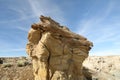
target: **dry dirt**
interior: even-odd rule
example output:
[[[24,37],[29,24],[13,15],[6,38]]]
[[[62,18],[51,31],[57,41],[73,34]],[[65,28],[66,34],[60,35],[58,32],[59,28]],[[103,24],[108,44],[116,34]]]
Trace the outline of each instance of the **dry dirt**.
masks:
[[[84,60],[83,66],[84,64],[85,68],[83,71],[84,75],[85,74],[87,78],[87,80],[120,80],[120,56],[107,56],[101,57],[97,56],[93,56],[88,58],[87,58],[85,62]],[[3,65],[0,60],[0,64],[1,62],[0,67],[0,80],[34,80],[34,77],[32,72],[33,72],[31,60],[25,57],[16,57],[12,58],[0,58],[3,62]]]
[[[32,71],[33,73],[32,65],[30,61],[31,60],[26,59],[28,58],[22,57],[15,57],[13,58],[0,58],[3,60],[3,64],[0,64],[0,80],[33,80],[33,76],[34,78]]]

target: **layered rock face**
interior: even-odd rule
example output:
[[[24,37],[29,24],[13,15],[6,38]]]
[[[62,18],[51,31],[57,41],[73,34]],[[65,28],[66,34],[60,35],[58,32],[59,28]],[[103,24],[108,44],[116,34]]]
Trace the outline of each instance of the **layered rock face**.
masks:
[[[41,22],[37,23],[32,25],[30,30],[28,34],[28,42],[26,48],[26,50],[29,56],[32,57],[32,60],[34,71],[35,80],[83,80],[84,78],[83,74],[82,73],[82,64],[86,57],[87,59],[89,51],[90,50],[93,44],[85,38],[82,36],[74,33],[70,31],[67,27],[63,26],[53,20],[49,17],[47,17],[41,16],[40,18]]]

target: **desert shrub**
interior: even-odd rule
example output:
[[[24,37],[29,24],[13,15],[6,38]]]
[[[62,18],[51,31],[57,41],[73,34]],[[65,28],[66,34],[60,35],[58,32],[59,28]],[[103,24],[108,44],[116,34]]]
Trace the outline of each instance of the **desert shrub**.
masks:
[[[3,61],[0,57],[0,64],[3,64]]]
[[[11,63],[5,63],[1,66],[4,68],[8,67],[12,67],[14,65]]]
[[[17,63],[18,68],[19,67],[23,67],[30,64],[30,63],[24,60],[19,60]]]
[[[25,56],[21,56],[20,58],[19,56],[19,59],[26,60],[26,57]]]
[[[98,80],[98,78],[94,78],[91,80]]]

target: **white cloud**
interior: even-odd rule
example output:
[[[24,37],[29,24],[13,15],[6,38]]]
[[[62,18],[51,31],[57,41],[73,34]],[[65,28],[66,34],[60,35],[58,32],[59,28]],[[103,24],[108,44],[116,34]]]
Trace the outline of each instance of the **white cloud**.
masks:
[[[81,20],[78,26],[79,26],[81,27],[77,30],[79,31],[75,31],[78,33],[88,37],[89,38],[91,38],[95,42],[99,43],[97,42],[103,42],[109,40],[113,40],[113,36],[114,38],[118,33],[118,29],[117,31],[116,27],[112,27],[116,24],[120,22],[115,23],[117,22],[115,22],[113,25],[113,23],[105,24],[103,23],[107,22],[108,19],[107,18],[111,13],[113,11],[115,3],[114,1],[110,1],[106,8],[103,10],[98,10],[97,15],[96,14],[93,18],[93,15],[92,18],[86,19]]]
[[[96,51],[90,52],[90,55],[93,56],[93,55],[98,56],[102,56],[115,55],[120,55],[120,53],[119,49],[112,49],[110,50],[106,50]]]
[[[96,26],[100,25],[101,22],[105,20],[108,15],[109,17],[109,15],[112,11],[115,4],[112,0],[111,3],[110,1],[106,9],[102,10],[104,11],[98,10],[98,14],[93,17],[92,15],[92,18],[88,19],[84,19],[81,21],[80,22],[78,26],[82,27],[77,31],[79,34],[88,35],[90,35],[88,34],[92,32],[89,32],[97,28],[98,30],[98,27]],[[99,29],[104,29],[100,27]]]
[[[113,42],[118,41],[120,37],[120,35],[118,35],[119,34],[119,30],[115,29],[114,27],[109,27],[105,29],[104,27],[103,30],[101,30],[101,32],[100,32],[101,34],[98,35],[98,37],[94,40],[94,43],[101,43],[101,42],[105,42],[105,41],[113,41]],[[95,34],[98,34],[98,33],[95,33]],[[95,35],[93,34],[93,35]],[[105,27],[105,26],[104,26]]]
[[[4,24],[7,23],[13,23],[21,21],[30,19],[35,17],[35,15],[31,14],[30,13],[29,8],[28,10],[26,9],[25,11],[24,7],[21,7],[19,10],[19,7],[9,7],[8,9],[9,11],[14,13],[14,15],[13,16],[17,14],[17,17],[9,20],[6,20],[8,19],[0,21],[0,23]],[[29,12],[29,16],[28,14]]]
[[[93,42],[95,47],[94,48],[90,53],[90,55],[95,55],[102,56],[100,55],[104,56],[109,55],[115,55],[113,54],[118,55],[116,54],[120,55],[120,51],[119,49],[120,47],[117,45],[120,45],[120,34],[119,36],[120,32],[119,29],[120,25],[120,21],[119,23],[120,19],[119,20],[118,16],[114,18],[111,18],[117,15],[112,14],[114,10],[114,7],[116,3],[114,1],[110,1],[106,8],[105,6],[103,10],[102,9],[97,12],[98,14],[94,16],[84,19],[81,20],[79,26],[80,26],[78,30],[77,32],[76,30],[76,32],[85,36],[91,41]],[[107,44],[104,44],[105,43]]]
[[[15,27],[18,29],[22,31],[27,32],[29,31],[29,29],[25,27]]]
[[[27,0],[28,2],[29,3],[24,3],[27,5],[19,5],[21,4],[24,2],[20,2],[20,4],[19,3],[12,5],[14,4],[10,4],[6,7],[8,11],[12,13],[10,15],[12,14],[13,15],[10,19],[10,20],[5,19],[5,21],[3,20],[0,21],[0,24],[9,24],[14,26],[8,26],[5,28],[9,27],[7,28],[14,28],[9,30],[13,30],[16,29],[26,32],[28,32],[28,27],[26,26],[20,26],[23,25],[23,21],[27,21],[27,23],[26,24],[34,20],[40,19],[39,18],[40,15],[49,16],[56,20],[57,21],[62,23],[63,24],[65,23],[65,19],[63,17],[64,15],[62,11],[61,11],[59,6],[53,2],[52,2],[48,0]],[[18,36],[17,34],[14,34],[11,32],[12,33],[6,32],[1,33],[5,35],[1,35],[1,39],[0,40],[1,46],[3,43],[3,46],[0,47],[0,51],[1,55],[6,56],[9,52],[13,53],[17,52],[18,53],[23,52],[23,53],[25,52],[25,48],[18,48],[23,46],[25,46],[26,39],[22,39],[24,38],[22,37],[26,35],[22,35]],[[6,39],[6,37],[10,37],[11,38],[10,40]],[[15,42],[12,41],[12,38],[15,38],[13,39]],[[4,40],[2,37],[3,37],[7,40]],[[20,54],[15,54],[18,55]],[[8,17],[7,15],[6,17]],[[22,22],[20,22],[21,20]],[[19,42],[19,46],[18,44]],[[10,55],[12,55],[11,53]],[[18,4],[18,7],[17,5]],[[22,53],[21,54],[22,56]]]
[[[48,16],[52,17],[52,18],[57,20],[59,22],[64,24],[65,23],[65,19],[63,17],[64,15],[59,6],[53,2],[51,2],[48,0],[33,0],[35,1],[31,0],[28,0],[32,9],[33,12],[37,19],[40,15]]]
[[[16,52],[25,51],[25,48],[17,48],[15,49],[6,49],[2,50],[4,49],[0,50],[1,53],[8,52]]]
[[[39,4],[40,6],[39,2],[35,1],[37,0],[33,1],[34,0],[28,0],[32,9],[34,14],[36,15],[34,16],[40,17],[38,16],[43,15],[45,14],[41,11],[40,10],[38,6]]]

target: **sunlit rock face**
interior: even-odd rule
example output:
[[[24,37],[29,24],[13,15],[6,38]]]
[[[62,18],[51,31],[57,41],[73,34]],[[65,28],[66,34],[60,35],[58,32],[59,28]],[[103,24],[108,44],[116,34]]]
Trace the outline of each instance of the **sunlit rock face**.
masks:
[[[84,37],[80,35],[76,34],[72,32],[66,27],[61,25],[53,20],[49,17],[46,17],[42,16],[40,18],[41,22],[37,23],[32,25],[30,30],[28,34],[28,42],[26,48],[26,50],[28,54],[32,59],[33,66],[34,72],[35,80],[84,80],[84,77],[82,73],[82,64],[86,57],[87,59],[89,52],[89,51],[93,45],[92,42],[89,41]]]

